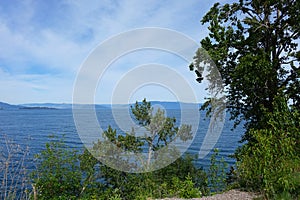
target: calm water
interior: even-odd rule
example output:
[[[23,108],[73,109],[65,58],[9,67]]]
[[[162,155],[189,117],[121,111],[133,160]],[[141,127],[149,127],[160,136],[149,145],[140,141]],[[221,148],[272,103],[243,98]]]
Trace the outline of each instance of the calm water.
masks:
[[[41,151],[45,147],[45,143],[49,141],[49,135],[53,135],[60,136],[65,135],[65,141],[70,147],[79,148],[84,147],[77,133],[74,123],[71,109],[43,110],[21,110],[0,110],[0,137],[1,139],[0,144],[3,145],[3,135],[7,135],[11,139],[22,146],[28,146],[30,149],[30,157]],[[238,128],[232,131],[232,122],[226,120],[221,137],[219,139],[215,147],[220,149],[220,154],[231,164],[235,161],[227,157],[232,154],[237,147],[242,144],[238,142],[243,131],[243,128]],[[190,153],[198,154],[201,145],[207,129],[209,121],[209,119],[205,120],[204,113],[201,113],[201,118],[199,122],[199,128],[196,137],[188,151]],[[119,130],[119,129],[115,122],[110,109],[105,109],[97,110],[98,120],[102,128],[105,129],[110,125]],[[167,110],[168,116],[177,118],[180,124],[180,110],[173,109],[171,110]],[[206,167],[209,161],[209,155],[203,159],[198,161],[198,164]],[[198,124],[192,117],[188,120],[193,124]]]

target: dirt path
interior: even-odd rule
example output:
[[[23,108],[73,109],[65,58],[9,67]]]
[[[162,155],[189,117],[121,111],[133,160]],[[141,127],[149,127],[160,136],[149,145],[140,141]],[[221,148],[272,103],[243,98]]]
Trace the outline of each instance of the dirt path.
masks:
[[[189,200],[252,200],[256,197],[258,197],[258,195],[254,193],[246,192],[238,190],[232,190],[225,192],[221,194],[218,194],[211,196],[199,198],[194,198]],[[176,198],[168,198],[166,199],[163,200],[182,200],[184,199]]]

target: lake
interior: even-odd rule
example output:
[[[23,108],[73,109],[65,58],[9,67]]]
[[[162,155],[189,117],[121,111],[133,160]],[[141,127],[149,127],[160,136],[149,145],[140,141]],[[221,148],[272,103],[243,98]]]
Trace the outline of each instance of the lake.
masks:
[[[83,149],[83,145],[75,127],[73,118],[72,109],[17,109],[5,110],[0,110],[0,129],[1,145],[3,145],[3,136],[6,135],[15,142],[23,147],[29,146],[30,157],[44,149],[46,142],[50,141],[49,136],[54,135],[60,137],[64,135],[66,144],[73,148]],[[233,164],[235,161],[227,156],[233,154],[236,148],[240,145],[239,141],[243,132],[242,126],[232,130],[233,122],[229,121],[227,116],[221,136],[215,146],[215,148],[219,148],[220,154],[229,164]],[[193,154],[198,154],[208,127],[209,119],[205,117],[205,113],[201,110],[198,130],[194,140],[189,148],[187,152]],[[97,117],[102,129],[107,129],[108,125],[111,125],[120,132],[121,131],[115,121],[110,108],[108,107],[102,107],[97,110]],[[178,124],[180,124],[181,113],[179,109],[165,109],[169,117],[176,117]],[[207,167],[209,163],[209,158],[211,153],[202,159],[198,160],[196,163],[200,166]],[[192,117],[187,121],[191,121],[192,125],[198,124]]]

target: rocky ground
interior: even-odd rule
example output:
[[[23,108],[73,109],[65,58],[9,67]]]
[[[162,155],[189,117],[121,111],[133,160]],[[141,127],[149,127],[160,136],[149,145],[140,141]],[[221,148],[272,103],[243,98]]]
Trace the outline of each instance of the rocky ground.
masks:
[[[218,194],[211,196],[199,198],[194,198],[190,200],[252,200],[256,197],[258,197],[258,195],[254,193],[246,192],[238,190],[232,190],[225,192],[221,194]],[[174,198],[170,198],[166,199],[163,200],[182,200],[184,199]]]

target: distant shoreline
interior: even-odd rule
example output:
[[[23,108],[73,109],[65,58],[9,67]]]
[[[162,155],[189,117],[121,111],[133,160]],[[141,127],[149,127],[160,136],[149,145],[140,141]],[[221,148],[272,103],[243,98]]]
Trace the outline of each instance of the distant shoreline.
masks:
[[[57,108],[43,107],[21,107],[18,109],[22,109],[35,110],[57,110]]]

